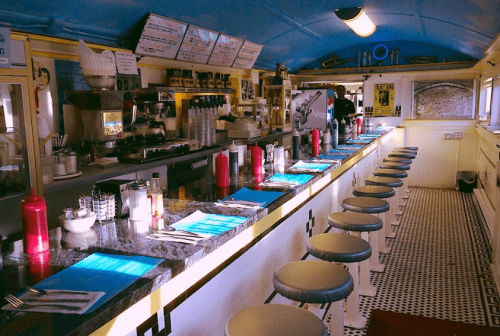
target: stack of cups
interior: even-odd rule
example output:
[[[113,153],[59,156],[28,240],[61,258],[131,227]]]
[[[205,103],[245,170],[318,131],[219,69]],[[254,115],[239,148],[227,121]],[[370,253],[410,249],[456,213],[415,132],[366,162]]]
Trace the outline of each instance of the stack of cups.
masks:
[[[284,147],[282,146],[276,145],[278,146],[274,146],[274,168],[277,173],[284,173],[285,164],[285,160]]]

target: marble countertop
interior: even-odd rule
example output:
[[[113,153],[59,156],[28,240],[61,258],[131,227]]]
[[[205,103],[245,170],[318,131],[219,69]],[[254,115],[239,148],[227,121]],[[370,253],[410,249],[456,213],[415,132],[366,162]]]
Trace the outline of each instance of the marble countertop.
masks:
[[[259,189],[258,184],[248,170],[241,171],[237,181],[233,180],[227,190],[218,190],[215,186],[215,179],[211,178],[197,181],[183,187],[182,198],[178,189],[169,190],[164,199],[166,224],[172,224],[198,210],[203,212],[246,217],[247,221],[233,229],[194,245],[145,239],[148,232],[125,219],[99,225],[95,224],[89,232],[80,234],[71,233],[60,227],[50,231],[50,262],[40,265],[32,262],[23,251],[22,240],[2,248],[3,254],[0,290],[2,297],[9,293],[17,294],[25,288],[82,260],[94,252],[114,254],[147,256],[165,259],[160,265],[153,269],[116,296],[91,313],[82,315],[45,314],[50,317],[53,329],[59,335],[87,335],[96,330],[146,296],[244,230],[334,170],[338,165],[332,165],[321,173],[307,173],[315,176],[308,182],[289,190],[269,189],[283,191],[285,193],[266,207],[255,210],[214,206],[214,202],[227,194],[232,194],[244,186],[250,189]],[[3,326],[23,317],[42,313],[22,313],[10,319],[11,312],[0,311],[0,334]],[[275,174],[269,166],[265,178]],[[345,160],[347,160],[363,150],[360,149]]]

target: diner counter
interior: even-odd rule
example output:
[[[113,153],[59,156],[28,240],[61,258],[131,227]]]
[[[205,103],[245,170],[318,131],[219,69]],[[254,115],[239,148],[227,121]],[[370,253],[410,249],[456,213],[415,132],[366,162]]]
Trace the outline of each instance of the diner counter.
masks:
[[[2,297],[9,293],[18,294],[28,286],[71,266],[95,252],[124,255],[137,255],[163,259],[165,260],[118,294],[90,313],[81,315],[74,315],[39,313],[20,313],[12,317],[10,311],[0,311],[0,335],[17,335],[32,329],[44,330],[43,335],[124,335],[167,305],[171,311],[188,298],[231,263],[241,257],[249,247],[265,237],[309,200],[381,146],[390,137],[400,137],[396,129],[390,129],[384,134],[338,163],[319,173],[309,173],[315,176],[304,184],[288,190],[268,189],[285,193],[264,208],[253,210],[215,206],[215,201],[244,187],[255,189],[259,186],[249,171],[243,169],[237,181],[233,181],[228,190],[215,189],[215,179],[201,180],[168,192],[164,200],[166,224],[172,224],[198,210],[202,212],[245,217],[247,220],[235,228],[194,245],[147,239],[145,230],[126,220],[118,220],[106,225],[95,225],[91,231],[81,234],[72,233],[60,228],[50,230],[50,265],[37,265],[24,254],[22,240],[2,248],[2,272],[0,290]],[[270,169],[265,177],[274,174]]]

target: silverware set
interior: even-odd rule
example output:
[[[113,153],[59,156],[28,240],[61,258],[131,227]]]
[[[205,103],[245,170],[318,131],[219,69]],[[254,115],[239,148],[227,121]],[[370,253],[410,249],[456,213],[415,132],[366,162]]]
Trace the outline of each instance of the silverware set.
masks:
[[[217,204],[227,206],[234,207],[253,208],[260,207],[266,203],[264,202],[258,202],[246,200],[237,200],[233,198],[229,197],[228,198],[227,200],[219,200],[218,199]]]
[[[195,244],[207,238],[206,237],[198,234],[186,231],[176,230],[172,228],[167,228],[169,229],[156,231],[151,234],[149,238],[167,241],[177,242],[189,244]]]
[[[28,310],[32,308],[36,308],[41,306],[52,307],[61,309],[77,311],[83,307],[78,306],[66,305],[54,303],[45,303],[48,302],[53,302],[51,301],[40,301],[32,300],[29,302],[40,302],[42,303],[32,304],[26,303],[22,300],[18,298],[11,294],[8,294],[5,298],[11,305],[21,310]],[[65,301],[54,301],[55,302],[67,302]],[[71,301],[74,302],[76,301]]]

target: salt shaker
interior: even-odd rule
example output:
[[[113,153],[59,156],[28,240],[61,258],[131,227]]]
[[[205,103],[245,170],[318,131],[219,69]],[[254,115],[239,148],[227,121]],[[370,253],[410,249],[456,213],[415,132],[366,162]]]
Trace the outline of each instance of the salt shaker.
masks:
[[[66,174],[71,174],[76,172],[77,170],[77,155],[76,151],[67,151],[65,157],[65,163],[64,161],[65,166],[65,170]]]

